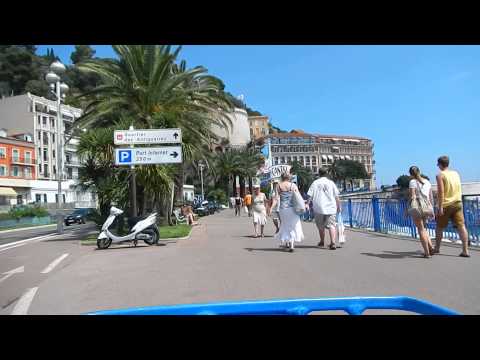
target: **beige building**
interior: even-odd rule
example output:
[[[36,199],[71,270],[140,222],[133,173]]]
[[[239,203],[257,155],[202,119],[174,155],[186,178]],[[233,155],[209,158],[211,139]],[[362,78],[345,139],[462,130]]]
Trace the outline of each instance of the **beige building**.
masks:
[[[309,134],[299,130],[294,130],[293,132],[287,133],[275,133],[268,136],[271,141],[271,154],[273,165],[286,164],[290,164],[295,161],[299,162],[316,173],[320,167],[327,167],[333,164],[335,160],[354,160],[362,163],[365,167],[371,179],[361,179],[354,181],[354,189],[363,188],[373,190],[376,188],[375,181],[375,168],[374,153],[373,149],[374,145],[370,139],[355,136],[333,135]],[[347,184],[348,190],[351,184]]]
[[[253,141],[254,140],[267,136],[268,134],[269,136],[269,120],[268,116],[249,116],[248,118],[250,130],[250,135]]]

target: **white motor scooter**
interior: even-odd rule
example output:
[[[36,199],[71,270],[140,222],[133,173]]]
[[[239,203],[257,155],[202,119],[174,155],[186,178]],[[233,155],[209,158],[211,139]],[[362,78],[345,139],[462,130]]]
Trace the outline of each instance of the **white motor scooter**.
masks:
[[[130,241],[132,241],[135,247],[137,244],[138,240],[142,240],[149,245],[157,244],[159,240],[159,231],[156,225],[156,212],[147,217],[133,218],[127,220],[131,229],[128,235],[122,236],[116,236],[109,231],[109,228],[112,224],[117,216],[123,214],[123,211],[115,207],[111,207],[109,217],[107,218],[97,239],[97,245],[99,249],[107,249],[112,243],[120,243]]]

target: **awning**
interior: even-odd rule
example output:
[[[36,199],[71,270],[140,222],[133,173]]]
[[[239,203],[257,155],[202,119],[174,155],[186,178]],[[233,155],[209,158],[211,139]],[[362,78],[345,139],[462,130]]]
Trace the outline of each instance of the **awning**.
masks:
[[[349,159],[350,161],[351,157],[347,155],[345,157],[348,161]]]
[[[333,156],[332,155],[328,155],[328,159],[333,160]]]
[[[327,156],[326,155],[322,155],[322,158],[323,160],[327,160]]]
[[[345,156],[340,156],[340,159],[345,160]]]
[[[8,187],[0,187],[0,196],[8,196],[15,197],[17,196],[17,192],[12,188]]]

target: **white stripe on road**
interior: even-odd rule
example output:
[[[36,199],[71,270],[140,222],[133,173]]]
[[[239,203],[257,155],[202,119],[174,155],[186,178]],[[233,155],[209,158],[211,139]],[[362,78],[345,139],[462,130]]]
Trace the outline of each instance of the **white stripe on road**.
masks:
[[[67,252],[56,259],[45,268],[41,273],[44,274],[48,273],[54,269],[59,263],[69,255]]]
[[[26,315],[34,297],[38,289],[38,287],[34,287],[26,291],[16,304],[11,314],[12,315]]]
[[[0,246],[0,252],[2,252],[10,249],[13,248],[25,245],[30,242],[39,241],[45,239],[54,235],[56,235],[56,232],[52,234],[44,235],[36,237],[18,241],[1,245]]]

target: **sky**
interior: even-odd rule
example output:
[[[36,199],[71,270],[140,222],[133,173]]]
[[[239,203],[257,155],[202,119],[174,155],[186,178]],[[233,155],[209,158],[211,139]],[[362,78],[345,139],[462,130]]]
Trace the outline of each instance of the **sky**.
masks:
[[[387,46],[383,45],[329,46],[215,45],[185,45],[178,58],[186,60],[188,67],[203,65],[210,73],[222,79],[228,91],[235,95],[243,94],[249,107],[269,116],[272,123],[285,130],[298,129],[313,133],[363,136],[373,140],[378,186],[394,184],[398,176],[406,174],[411,165],[419,166],[422,172],[433,180],[437,172],[436,159],[442,155],[450,156],[451,167],[459,171],[463,182],[480,181],[480,168],[478,158],[480,154],[480,100],[480,46]],[[70,63],[70,55],[74,45],[41,45],[37,52],[43,55],[49,47],[66,63]],[[94,45],[97,57],[114,57],[113,49],[107,45]]]

